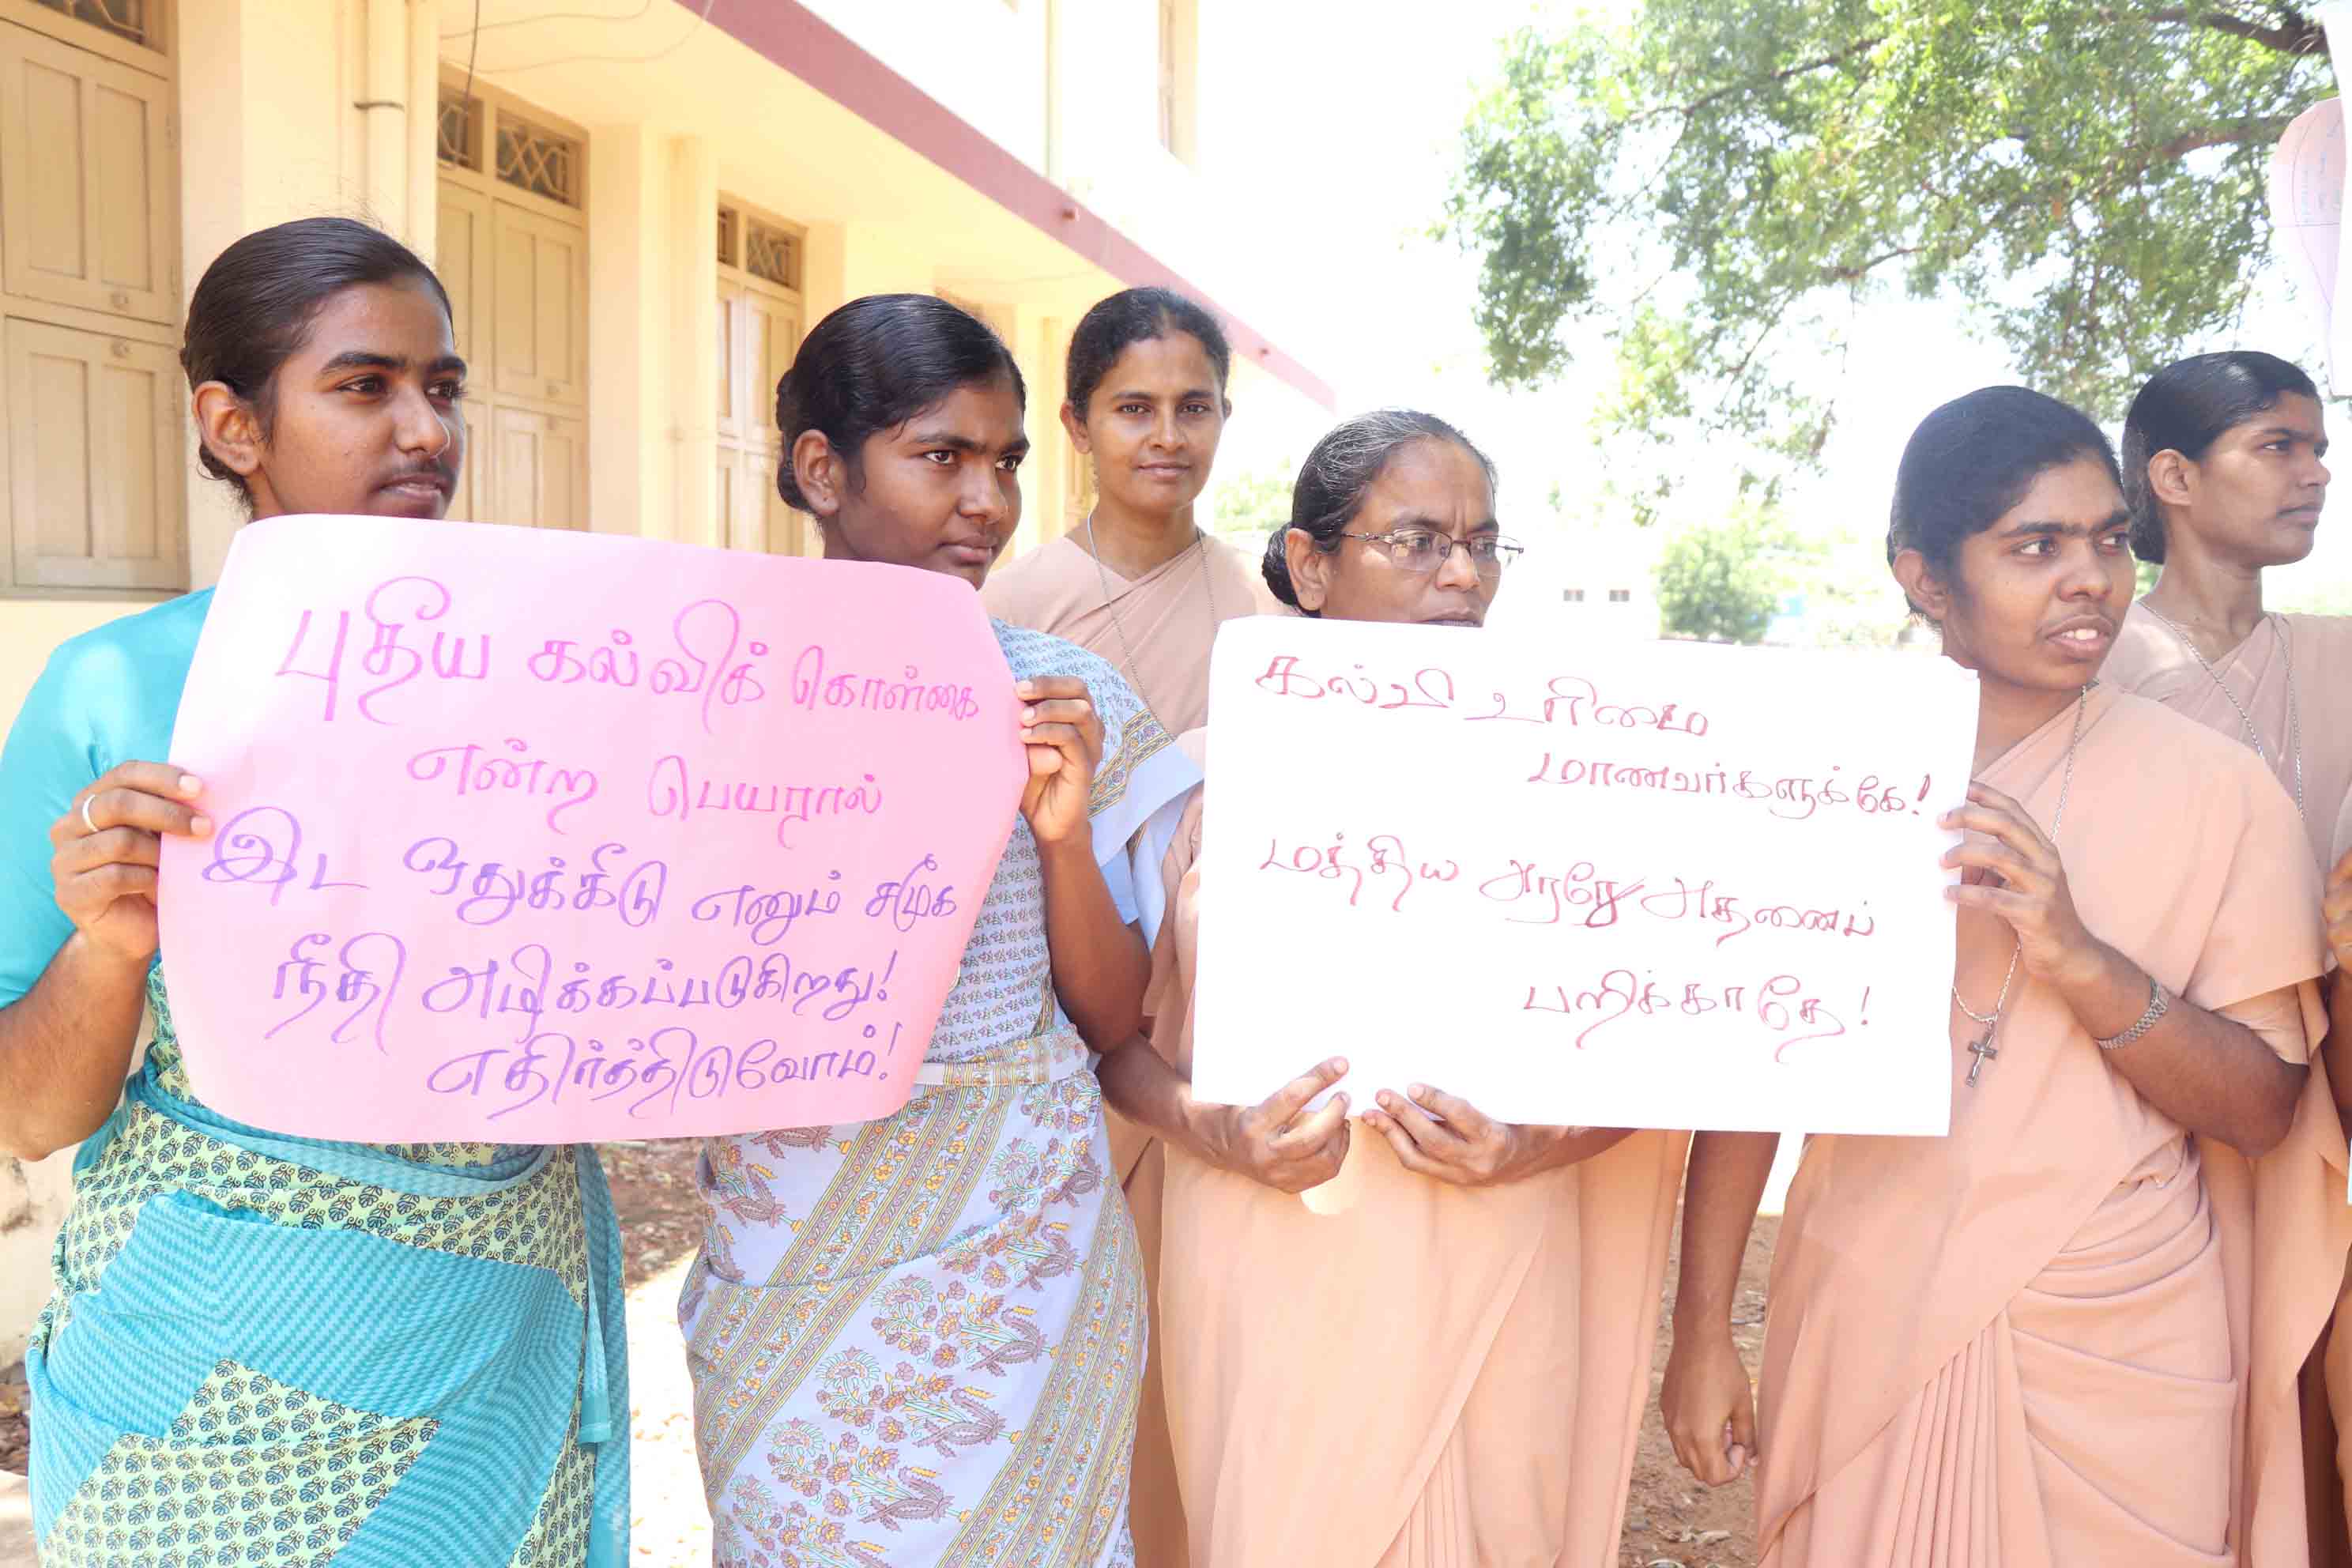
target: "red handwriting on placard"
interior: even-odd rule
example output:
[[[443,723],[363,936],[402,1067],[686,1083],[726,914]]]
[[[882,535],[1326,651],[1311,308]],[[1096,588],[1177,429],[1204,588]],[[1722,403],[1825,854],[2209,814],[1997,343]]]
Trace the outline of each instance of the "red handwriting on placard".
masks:
[[[1549,679],[1530,712],[1513,712],[1508,692],[1492,692],[1493,712],[1467,716],[1474,721],[1510,721],[1622,730],[1648,730],[1703,738],[1709,727],[1706,714],[1696,710],[1682,712],[1677,702],[1668,701],[1654,705],[1604,700],[1594,683],[1581,675],[1559,675]]]
[[[1600,876],[1590,859],[1576,861],[1562,870],[1545,871],[1538,863],[1511,858],[1508,869],[1479,884],[1478,894],[1491,901],[1513,906],[1515,911],[1505,918],[1514,923],[1559,924],[1581,910],[1575,922],[1588,929],[1605,929],[1618,923],[1621,902],[1639,893],[1644,884],[1640,879],[1628,883]]]
[[[1513,857],[1503,869],[1468,885],[1509,924],[1570,925],[1595,931],[1613,928],[1632,913],[1664,922],[1717,925],[1716,947],[1759,929],[1853,939],[1874,936],[1877,922],[1866,907],[1809,906],[1726,889],[1710,878],[1612,875],[1587,858],[1555,863]],[[1390,885],[1378,889],[1391,912],[1400,912],[1407,896],[1421,883],[1451,884],[1462,879],[1456,861],[1414,861],[1395,834],[1374,834],[1359,847],[1337,831],[1324,844],[1286,845],[1274,837],[1257,870],[1296,874],[1330,884],[1349,908],[1361,907],[1376,878],[1390,878]]]
[[[1791,1048],[1809,1042],[1841,1037],[1848,1032],[1845,1023],[1827,1009],[1821,997],[1804,994],[1805,982],[1791,974],[1775,974],[1758,984],[1727,984],[1717,978],[1684,980],[1677,998],[1672,985],[1623,967],[1608,971],[1583,987],[1528,985],[1521,1011],[1591,1020],[1573,1037],[1573,1047],[1582,1051],[1601,1030],[1630,1016],[1643,1019],[1697,1017],[1720,1011],[1750,1012],[1766,1034],[1781,1037],[1774,1042],[1774,1061],[1785,1062]]]
[[[1361,859],[1354,858],[1344,833],[1334,833],[1328,846],[1299,845],[1286,851],[1278,840],[1270,840],[1268,854],[1258,868],[1301,873],[1339,884],[1346,891],[1349,907],[1356,907],[1368,878],[1391,878],[1395,890],[1388,904],[1391,912],[1400,911],[1405,898],[1420,881],[1452,882],[1460,876],[1459,865],[1450,860],[1415,864],[1396,835],[1375,834],[1363,844]]]
[[[1421,668],[1402,679],[1384,680],[1365,673],[1361,663],[1351,667],[1356,674],[1340,673],[1314,677],[1299,670],[1296,656],[1276,656],[1255,684],[1276,696],[1313,700],[1332,699],[1385,710],[1410,709],[1451,710],[1455,699],[1454,679],[1448,670],[1433,667]]]
[[[1864,938],[1875,933],[1875,919],[1867,912],[1867,900],[1860,910],[1842,910],[1836,908],[1806,908],[1786,903],[1763,903],[1719,889],[1712,878],[1694,883],[1677,875],[1672,888],[1661,888],[1643,896],[1640,901],[1643,912],[1666,921],[1692,921],[1723,925],[1713,944],[1718,946],[1758,927]]]
[[[1450,668],[1428,665],[1405,673],[1371,672],[1360,661],[1340,671],[1304,668],[1297,655],[1277,655],[1254,684],[1275,697],[1305,700],[1335,700],[1377,710],[1441,710],[1470,722],[1500,721],[1606,729],[1645,730],[1703,738],[1709,729],[1706,715],[1674,701],[1646,703],[1606,700],[1593,681],[1579,674],[1549,677],[1531,696],[1521,695],[1517,712],[1511,693],[1492,690],[1484,700],[1494,704],[1490,712],[1456,709],[1458,681]]]
[[[1545,750],[1538,763],[1521,782],[1587,787],[1614,793],[1643,793],[1711,799],[1750,805],[1784,820],[1807,821],[1826,809],[1874,816],[1913,816],[1926,814],[1924,803],[1932,789],[1932,775],[1923,776],[1916,790],[1906,790],[1872,772],[1854,781],[1843,778],[1843,764],[1831,764],[1822,775],[1759,774],[1751,769],[1730,770],[1720,763],[1706,769],[1678,769],[1652,763],[1568,755]]]

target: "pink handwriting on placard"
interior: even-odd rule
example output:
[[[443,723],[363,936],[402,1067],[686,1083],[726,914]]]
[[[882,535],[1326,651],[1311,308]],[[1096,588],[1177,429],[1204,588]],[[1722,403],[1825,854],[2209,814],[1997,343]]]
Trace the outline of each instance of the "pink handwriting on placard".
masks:
[[[1307,1063],[1269,1040],[1344,1040],[1350,1102],[1433,1080],[1501,1120],[1539,1123],[1926,1134],[1947,1130],[1953,1075],[1948,1026],[1955,918],[1941,858],[1956,837],[1937,821],[1965,794],[1978,717],[1974,676],[1947,661],[1895,653],[1804,652],[1260,616],[1220,627],[1211,674],[1217,753],[1202,823],[1192,1089],[1209,1102],[1255,1104]],[[1341,977],[1339,984],[1299,985],[1299,974]]]
[[[706,1134],[871,1120],[904,1103],[1013,820],[1024,772],[1011,676],[971,589],[953,577],[894,568],[736,554],[648,541],[464,524],[305,516],[260,521],[240,534],[210,611],[182,706],[170,760],[205,779],[214,838],[167,843],[161,883],[165,964],[177,1031],[195,1092],[221,1113],[272,1131],[353,1141],[537,1142]]]

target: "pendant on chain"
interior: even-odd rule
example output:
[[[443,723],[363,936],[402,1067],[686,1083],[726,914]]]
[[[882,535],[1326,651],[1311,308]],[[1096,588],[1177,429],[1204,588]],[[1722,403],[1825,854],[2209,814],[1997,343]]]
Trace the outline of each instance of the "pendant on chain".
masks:
[[[1967,1086],[1973,1087],[1978,1083],[1979,1073],[1987,1061],[1997,1058],[2000,1052],[1993,1043],[1995,1031],[1989,1026],[1983,1036],[1967,1047],[1975,1058],[1965,1079]]]

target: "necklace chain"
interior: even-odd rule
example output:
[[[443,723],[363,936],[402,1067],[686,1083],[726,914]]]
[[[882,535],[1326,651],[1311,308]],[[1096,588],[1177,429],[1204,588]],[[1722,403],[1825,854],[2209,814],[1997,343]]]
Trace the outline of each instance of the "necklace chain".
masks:
[[[1969,1007],[1961,995],[1955,982],[1950,990],[1954,1003],[1966,1016],[1988,1029],[1984,1038],[1969,1048],[1979,1058],[1971,1067],[1967,1082],[1973,1087],[1985,1059],[1999,1053],[1992,1047],[2022,952],[2021,937],[2016,942],[1991,1014],[1981,1014]],[[2071,792],[2071,785],[2092,683],[2084,684],[2078,698],[2074,726],[2065,756],[2061,792],[2049,833],[2053,843],[2056,842]]]
[[[2281,617],[2273,613],[2263,617],[2276,638],[2285,669],[2294,787],[2299,816],[2304,816],[2304,774],[2299,706],[2290,640]],[[2175,636],[2241,717],[2245,740],[2267,766],[2269,760],[2266,748],[2250,712],[2183,627],[2142,601],[2140,605]]]
[[[1124,659],[1124,668],[1130,688],[1158,722],[1159,717],[1145,694],[1136,672],[1132,649],[1112,594],[1108,575],[1096,540],[1093,510],[1089,510],[1086,521],[1088,552],[1097,565],[1105,607],[1110,616]],[[1214,599],[1213,584],[1208,569],[1207,533],[1195,526],[1195,539],[1192,547],[1197,557],[1199,576],[1207,606],[1212,638],[1219,624]]]

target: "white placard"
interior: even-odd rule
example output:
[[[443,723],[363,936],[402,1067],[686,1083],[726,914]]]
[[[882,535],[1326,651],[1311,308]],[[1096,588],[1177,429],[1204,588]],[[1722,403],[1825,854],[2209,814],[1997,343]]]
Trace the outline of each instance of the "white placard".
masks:
[[[2334,97],[2310,106],[2291,122],[2272,153],[2267,186],[2273,237],[2304,293],[2304,303],[2327,354],[2330,382],[2340,395],[2352,367],[2352,311],[2336,311],[2336,292],[2352,243],[2352,232],[2343,222],[2348,190],[2352,190],[2352,158],[2347,158],[2344,105]],[[2352,2],[2328,0],[2310,9],[2310,17],[2323,27],[2336,80],[2344,81],[2352,67]]]
[[[1196,1092],[1223,1103],[1253,1103],[1325,1057],[1346,1056],[1354,1105],[1381,1089],[1429,1082],[1507,1121],[1572,1125],[1942,1134],[1948,1127],[1954,915],[1939,856],[1956,838],[1935,819],[1964,800],[1975,735],[1976,679],[1943,658],[1878,652],[1812,653],[1657,642],[1575,645],[1555,636],[1265,617],[1226,622],[1214,651],[1193,1075]]]

